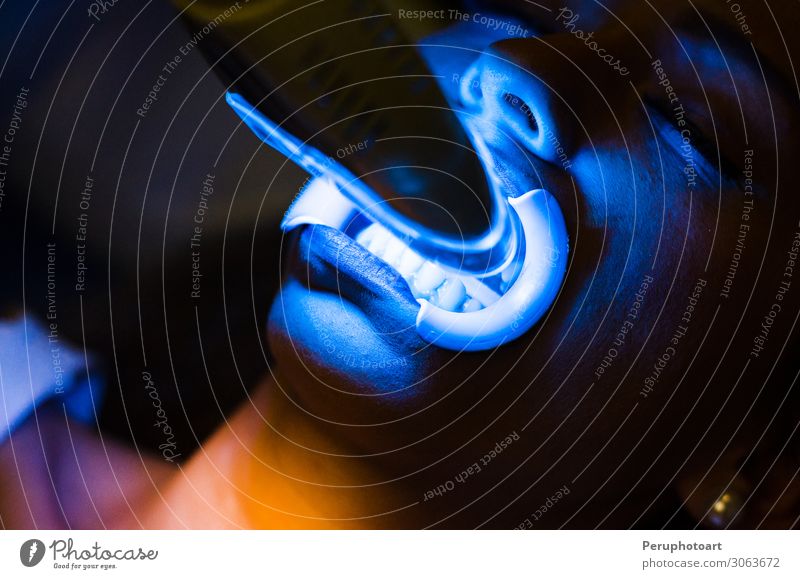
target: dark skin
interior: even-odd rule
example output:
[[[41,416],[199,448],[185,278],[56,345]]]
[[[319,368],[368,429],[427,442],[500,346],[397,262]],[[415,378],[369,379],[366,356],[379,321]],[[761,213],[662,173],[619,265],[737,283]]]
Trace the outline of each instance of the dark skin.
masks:
[[[791,163],[799,154],[796,89],[772,15],[758,3],[742,2],[752,34],[744,34],[724,3],[694,2],[706,24],[688,3],[605,3],[606,11],[593,2],[572,3],[575,30],[593,31],[597,46],[623,61],[630,74],[623,76],[556,16],[562,4],[545,2],[552,12],[525,4],[523,18],[543,36],[502,41],[474,62],[483,90],[463,106],[487,112],[496,132],[487,134],[500,163],[509,135],[528,148],[524,162],[509,167],[519,189],[546,188],[558,199],[570,232],[570,266],[562,292],[549,314],[529,334],[495,351],[465,354],[430,347],[414,331],[417,302],[382,262],[333,229],[304,229],[290,234],[284,255],[282,291],[274,302],[268,325],[269,346],[278,363],[256,393],[170,482],[149,484],[151,499],[140,499],[136,526],[251,527],[624,527],[640,525],[655,513],[665,522],[682,506],[696,523],[711,527],[714,504],[727,492],[735,497],[722,508],[721,526],[786,528],[796,524],[798,509],[797,459],[789,450],[798,418],[782,401],[792,385],[790,332],[798,311],[797,288],[786,294],[763,351],[753,357],[753,343],[786,275],[787,251],[800,224]],[[695,173],[690,185],[673,107],[652,63],[658,58],[689,118]],[[531,130],[551,129],[572,162],[567,170],[549,150],[536,148]],[[537,113],[534,126],[521,122],[504,97],[511,91]],[[725,286],[743,224],[750,226],[733,281]],[[130,526],[130,514],[109,509],[104,520],[115,526]],[[744,181],[745,150],[753,150],[754,188]],[[669,355],[655,382],[646,382],[665,353]],[[569,491],[543,512],[541,507],[565,486]],[[792,16],[775,14],[785,34]],[[492,451],[513,434],[501,452]]]
[[[483,91],[471,106],[497,111],[496,124],[525,143],[534,141],[526,124],[512,121],[503,94],[515,93],[537,111],[539,128],[549,127],[569,153],[571,170],[541,160],[552,153],[530,145],[530,165],[513,167],[524,188],[544,187],[557,196],[573,239],[570,269],[562,294],[546,321],[522,339],[493,353],[457,354],[429,347],[413,335],[415,305],[409,296],[357,291],[342,262],[323,271],[311,248],[325,243],[336,247],[341,262],[353,260],[371,268],[375,258],[350,246],[336,231],[307,230],[295,236],[283,288],[270,317],[270,344],[279,362],[280,384],[296,406],[328,439],[321,453],[343,445],[378,470],[374,482],[397,480],[383,485],[416,502],[414,525],[515,527],[566,483],[573,492],[540,526],[632,525],[650,504],[664,499],[666,487],[720,464],[739,441],[747,448],[764,425],[748,410],[758,388],[741,386],[731,393],[762,317],[772,302],[785,260],[778,253],[797,229],[797,206],[774,172],[776,162],[785,163],[797,149],[795,108],[779,77],[762,72],[748,45],[722,16],[713,39],[692,9],[658,5],[671,30],[650,7],[608,3],[624,26],[589,3],[576,3],[571,10],[607,53],[622,56],[630,75],[623,77],[555,18],[560,5],[550,14],[530,7],[530,15],[552,35],[499,42],[477,62]],[[669,97],[650,63],[658,58],[693,124],[694,140],[708,159],[695,152],[697,175],[689,186],[680,149],[672,145]],[[698,278],[707,283],[687,331],[655,389],[645,398],[639,393],[679,325]],[[466,469],[514,430],[522,437],[480,473],[442,496],[423,502],[424,494]],[[617,336],[646,275],[654,278],[618,358],[598,378],[596,371]],[[350,333],[378,336],[366,356],[407,362],[382,371],[354,369],[349,354]],[[720,296],[736,243],[744,200],[753,201],[746,255],[727,297]],[[759,181],[751,196],[744,193],[744,149],[756,151]],[[771,366],[763,357],[748,365],[746,382],[760,387]],[[755,45],[767,44],[761,67],[779,52],[765,32],[753,33]],[[771,344],[777,357],[798,303],[791,300],[780,336]],[[765,512],[748,509],[736,518],[739,526],[757,525]],[[688,498],[691,510],[702,517],[709,497]],[[492,80],[521,70],[533,73],[505,85]],[[774,234],[762,271],[758,273],[769,230]],[[700,141],[718,144],[720,158]],[[371,278],[380,286],[383,270]],[[337,354],[324,356],[333,342]]]

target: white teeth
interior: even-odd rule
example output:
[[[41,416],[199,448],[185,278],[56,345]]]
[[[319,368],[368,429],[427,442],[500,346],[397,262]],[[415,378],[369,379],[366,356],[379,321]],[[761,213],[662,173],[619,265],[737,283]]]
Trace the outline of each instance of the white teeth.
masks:
[[[467,296],[465,288],[462,282],[456,279],[446,279],[443,284],[439,287],[431,298],[430,302],[443,309],[451,311],[456,311],[462,304]]]
[[[504,269],[501,273],[501,281],[500,288],[502,292],[507,291],[519,270],[518,264],[513,265],[515,266],[508,267]]]
[[[430,262],[425,262],[415,276],[412,286],[412,290],[416,290],[419,295],[426,298],[438,287],[445,281],[446,277],[442,270]]]
[[[381,257],[389,241],[389,236],[383,233],[385,231],[376,230],[373,235],[367,246],[366,246],[369,251],[379,257]]]
[[[466,313],[477,311],[483,308],[483,305],[479,301],[474,298],[468,298],[462,307],[462,311]]]
[[[398,272],[405,278],[409,278],[419,270],[425,262],[420,256],[410,249],[406,249],[402,255],[399,263],[397,267]]]
[[[356,238],[357,242],[366,248],[368,248],[377,231],[377,226],[372,225],[365,228],[360,232]]]
[[[461,279],[465,286],[467,293],[472,297],[478,300],[482,307],[490,305],[499,299],[500,299],[500,295],[484,284],[480,280],[470,277],[462,276]]]
[[[451,311],[471,312],[483,309],[486,298],[490,298],[494,295],[488,295],[479,300],[468,294],[467,286],[481,294],[491,291],[477,280],[467,279],[462,280],[456,277],[451,277],[433,263],[427,261],[379,224],[372,224],[360,232],[356,237],[356,241],[395,269],[405,279],[415,298],[425,298],[437,307]]]
[[[406,249],[406,245],[398,239],[394,237],[391,237],[388,242],[383,255],[381,256],[384,261],[396,268],[401,256]]]

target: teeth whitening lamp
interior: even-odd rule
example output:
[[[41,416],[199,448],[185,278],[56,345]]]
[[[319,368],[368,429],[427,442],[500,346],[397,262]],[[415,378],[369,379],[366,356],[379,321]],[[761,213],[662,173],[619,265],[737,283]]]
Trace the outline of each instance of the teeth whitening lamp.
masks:
[[[354,223],[378,224],[408,248],[412,257],[440,267],[452,290],[458,282],[469,292],[458,309],[442,307],[434,294],[420,294],[417,328],[422,338],[440,347],[456,350],[490,350],[527,332],[554,302],[566,271],[567,235],[563,217],[555,199],[546,191],[505,192],[483,143],[470,137],[439,88],[438,81],[417,51],[414,32],[431,32],[418,22],[406,22],[384,3],[359,0],[277,0],[242,3],[233,11],[228,0],[175,0],[191,30],[206,32],[201,47],[212,66],[228,85],[227,102],[256,135],[316,177],[294,202],[282,223],[284,231],[303,225],[325,225],[351,233]]]

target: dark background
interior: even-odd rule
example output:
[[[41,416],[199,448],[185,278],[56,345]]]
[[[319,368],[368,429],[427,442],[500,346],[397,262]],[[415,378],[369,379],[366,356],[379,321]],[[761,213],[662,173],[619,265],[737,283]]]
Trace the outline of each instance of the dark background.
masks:
[[[107,386],[101,417],[101,428],[144,449],[156,450],[165,440],[161,430],[153,426],[155,408],[144,387],[142,371],[150,372],[184,458],[215,428],[267,370],[268,357],[263,339],[267,310],[278,284],[279,220],[306,175],[255,139],[224,102],[224,89],[196,47],[182,56],[179,50],[191,38],[168,2],[118,2],[96,21],[86,12],[90,2],[7,2],[0,9],[0,83],[0,132],[5,133],[21,86],[29,89],[28,105],[14,139],[0,219],[3,260],[2,306],[6,315],[24,308],[46,319],[46,243],[56,242],[56,300],[58,329],[62,337],[96,354]],[[215,176],[200,245],[201,298],[191,299],[192,257],[189,243],[204,180],[209,172]],[[82,191],[89,175],[94,179],[88,217],[87,284],[84,292],[75,291],[77,256],[76,236]],[[181,59],[143,119],[137,113],[162,70],[177,54]]]

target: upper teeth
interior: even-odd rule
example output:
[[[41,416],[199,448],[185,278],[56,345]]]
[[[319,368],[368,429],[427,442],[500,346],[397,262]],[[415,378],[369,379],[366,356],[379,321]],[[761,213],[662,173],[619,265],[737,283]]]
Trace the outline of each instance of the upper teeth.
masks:
[[[486,305],[468,293],[463,280],[458,276],[446,272],[435,264],[424,259],[381,225],[376,223],[368,226],[356,236],[356,241],[396,270],[407,283],[415,298],[423,298],[440,308],[455,312],[472,312],[482,309]]]

